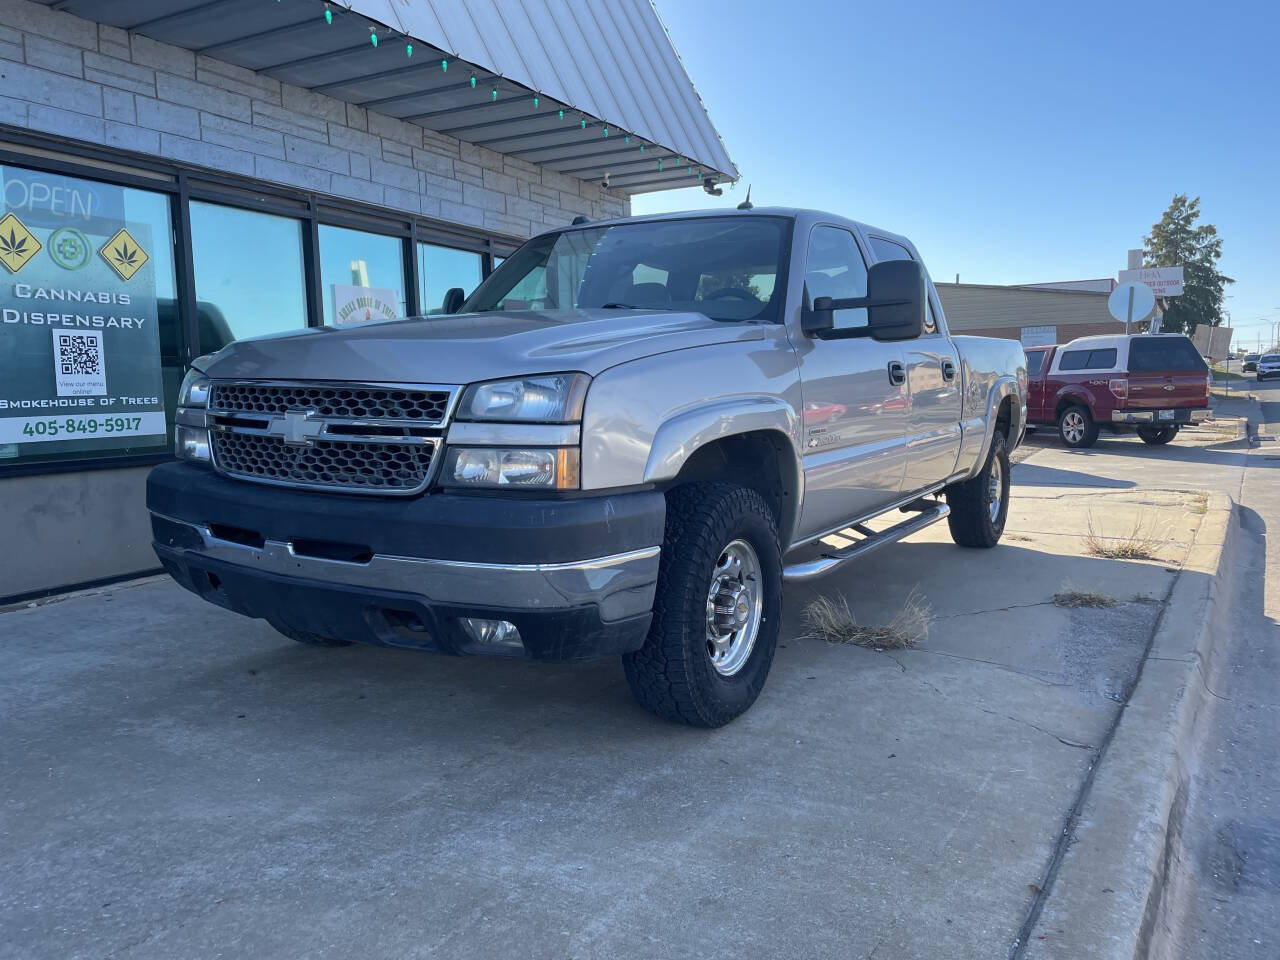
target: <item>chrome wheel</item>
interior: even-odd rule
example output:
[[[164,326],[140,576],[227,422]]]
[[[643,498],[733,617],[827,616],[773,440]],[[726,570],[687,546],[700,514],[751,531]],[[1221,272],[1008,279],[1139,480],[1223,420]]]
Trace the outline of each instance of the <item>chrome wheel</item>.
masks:
[[[714,568],[706,603],[706,646],[713,667],[721,676],[730,677],[738,673],[749,659],[757,637],[762,616],[763,598],[760,563],[755,551],[749,543],[739,538],[724,548]]]
[[[993,524],[997,523],[1002,506],[1003,494],[1003,469],[999,457],[993,457],[990,466],[987,496],[989,517]]]
[[[1075,410],[1070,410],[1063,417],[1061,430],[1064,438],[1069,444],[1076,444],[1081,442],[1085,435],[1087,427],[1083,415]]]

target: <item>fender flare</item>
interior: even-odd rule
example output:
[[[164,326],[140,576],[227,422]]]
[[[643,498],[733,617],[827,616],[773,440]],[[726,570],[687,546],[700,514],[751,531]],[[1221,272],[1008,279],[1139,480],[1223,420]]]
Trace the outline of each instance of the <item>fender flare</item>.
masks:
[[[781,399],[770,396],[741,396],[701,406],[676,414],[662,423],[654,434],[642,482],[656,484],[676,478],[691,455],[706,444],[737,435],[770,431],[784,436],[790,455],[782,465],[783,479],[792,494],[788,499],[791,516],[779,517],[780,532],[784,545],[794,529],[803,495],[804,478],[802,458],[796,446],[799,424],[796,411]]]
[[[1068,385],[1059,389],[1053,400],[1053,408],[1054,412],[1053,421],[1056,425],[1059,409],[1064,401],[1070,401],[1084,407],[1089,410],[1092,417],[1092,399],[1088,392],[1075,385]]]
[[[1027,412],[1025,400],[1019,393],[1017,380],[1011,376],[1001,376],[989,390],[984,437],[976,463],[968,475],[969,478],[975,476],[985,464],[994,440],[999,408],[1005,398],[1010,397],[1014,399],[1011,412],[1009,434],[1010,438],[1019,438],[1025,425]]]

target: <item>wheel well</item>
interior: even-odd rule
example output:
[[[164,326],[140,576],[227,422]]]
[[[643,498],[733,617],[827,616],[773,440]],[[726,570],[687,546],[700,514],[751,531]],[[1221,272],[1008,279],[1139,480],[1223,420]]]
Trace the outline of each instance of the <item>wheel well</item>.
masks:
[[[1080,398],[1073,396],[1067,396],[1060,398],[1055,409],[1055,422],[1060,417],[1062,413],[1067,407],[1074,406],[1081,406],[1088,410],[1088,404]]]
[[[997,415],[995,429],[1008,441],[1010,437],[1012,414],[1012,397],[1005,397],[1002,401]]]
[[[758,491],[770,505],[778,522],[780,539],[784,547],[789,541],[794,524],[797,494],[793,455],[789,439],[777,430],[761,430],[721,438],[699,447],[686,461],[667,489],[704,481],[731,481]]]

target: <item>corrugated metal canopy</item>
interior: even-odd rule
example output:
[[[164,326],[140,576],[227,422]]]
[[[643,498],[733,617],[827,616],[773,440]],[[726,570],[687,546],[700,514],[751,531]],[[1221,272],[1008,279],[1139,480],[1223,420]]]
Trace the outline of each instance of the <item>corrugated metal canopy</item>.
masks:
[[[709,175],[721,181],[739,176],[652,5],[646,0],[329,0],[47,0],[37,2],[219,59],[481,146],[587,180],[599,181],[608,173],[612,189],[629,194],[694,185]]]

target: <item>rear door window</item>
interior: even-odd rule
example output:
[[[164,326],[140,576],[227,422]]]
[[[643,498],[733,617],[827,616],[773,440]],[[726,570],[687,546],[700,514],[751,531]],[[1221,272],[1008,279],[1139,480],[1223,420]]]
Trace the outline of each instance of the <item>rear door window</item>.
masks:
[[[1128,369],[1130,373],[1205,371],[1207,367],[1193,343],[1185,337],[1136,337],[1130,340]]]
[[[1117,356],[1116,347],[1105,349],[1085,349],[1064,351],[1058,366],[1060,371],[1105,370],[1115,368]]]

